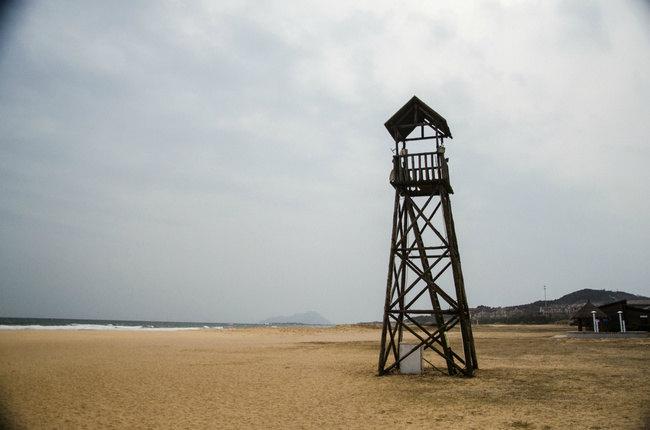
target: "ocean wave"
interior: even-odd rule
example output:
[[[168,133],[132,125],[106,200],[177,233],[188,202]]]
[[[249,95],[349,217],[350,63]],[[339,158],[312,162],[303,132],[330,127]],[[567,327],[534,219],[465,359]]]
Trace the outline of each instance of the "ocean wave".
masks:
[[[209,327],[207,326],[199,327],[154,327],[150,326],[146,327],[141,325],[137,326],[103,324],[69,324],[67,325],[0,325],[0,330],[83,330],[106,331],[183,331],[194,330],[215,329],[224,329],[220,326]]]

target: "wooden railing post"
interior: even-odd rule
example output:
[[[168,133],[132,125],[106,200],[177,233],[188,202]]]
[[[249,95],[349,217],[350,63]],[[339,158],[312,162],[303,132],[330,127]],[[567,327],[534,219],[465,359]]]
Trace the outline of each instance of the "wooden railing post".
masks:
[[[395,155],[393,158],[393,166],[394,176],[391,180],[397,184],[425,182],[444,180],[448,180],[449,176],[447,160],[444,156],[444,147],[440,147],[437,151],[421,153]]]

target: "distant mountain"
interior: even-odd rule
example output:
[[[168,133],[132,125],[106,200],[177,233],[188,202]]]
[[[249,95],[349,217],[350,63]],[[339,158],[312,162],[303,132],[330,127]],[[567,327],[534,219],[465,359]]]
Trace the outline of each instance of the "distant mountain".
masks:
[[[499,307],[479,306],[470,310],[473,321],[481,323],[535,323],[554,322],[568,320],[575,311],[581,307],[588,301],[598,306],[604,304],[622,300],[643,299],[649,298],[621,291],[582,289],[553,300],[547,300],[546,305],[542,299],[531,303],[513,306]]]
[[[332,323],[328,320],[318,313],[314,311],[309,311],[302,313],[297,313],[292,315],[286,316],[279,316],[268,318],[260,322],[260,324],[297,324],[320,325],[331,325]]]
[[[588,300],[592,302],[593,304],[598,305],[624,300],[644,299],[648,299],[648,297],[633,294],[621,291],[600,290],[588,289],[583,289],[565,295],[551,302],[561,304],[567,304],[584,303]],[[537,303],[543,303],[543,301],[538,301]]]

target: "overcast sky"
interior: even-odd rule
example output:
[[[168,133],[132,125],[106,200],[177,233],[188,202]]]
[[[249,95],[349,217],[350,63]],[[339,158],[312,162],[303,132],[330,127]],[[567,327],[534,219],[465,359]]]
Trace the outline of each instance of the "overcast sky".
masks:
[[[382,123],[415,94],[446,118],[455,138],[447,145],[454,190],[452,202],[470,305],[512,305],[541,299],[546,284],[550,299],[581,288],[610,289],[650,295],[650,16],[647,3],[597,1],[491,2],[411,2],[369,2],[211,2],[30,2],[0,12],[0,316],[57,317],[251,322],[275,315],[315,310],[336,323],[382,318],[394,191],[388,183],[392,143]]]

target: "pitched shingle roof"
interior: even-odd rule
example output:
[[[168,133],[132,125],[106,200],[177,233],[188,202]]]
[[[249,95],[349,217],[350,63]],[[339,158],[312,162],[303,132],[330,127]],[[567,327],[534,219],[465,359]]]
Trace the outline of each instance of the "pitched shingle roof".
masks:
[[[442,136],[452,138],[450,130],[445,119],[422,101],[417,96],[413,96],[408,102],[386,121],[385,126],[395,141],[402,141],[416,128],[417,124],[426,121],[438,130]]]

